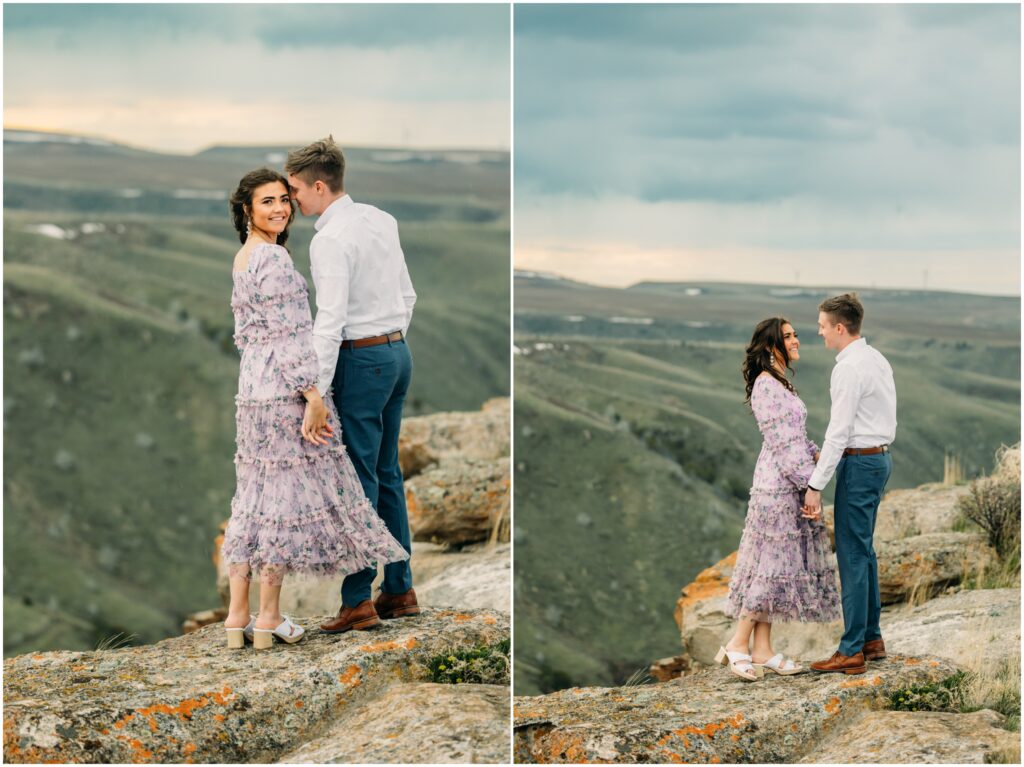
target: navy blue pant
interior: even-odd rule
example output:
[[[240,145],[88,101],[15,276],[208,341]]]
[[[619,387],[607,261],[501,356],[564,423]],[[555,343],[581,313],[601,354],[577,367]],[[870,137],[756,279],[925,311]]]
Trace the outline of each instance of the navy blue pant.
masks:
[[[394,537],[411,553],[411,539],[401,470],[398,457],[398,443],[404,401],[409,387],[412,371],[412,356],[405,340],[361,348],[340,349],[333,385],[332,395],[340,417],[343,441],[367,497]],[[371,597],[371,588],[378,569],[374,566],[349,575],[343,581],[341,591],[343,605],[353,607]],[[403,593],[413,587],[409,561],[385,564],[382,591],[394,594]]]
[[[839,648],[840,653],[850,656],[860,652],[864,643],[882,637],[879,623],[881,608],[877,561],[873,545],[873,536],[879,503],[892,470],[892,457],[887,452],[873,455],[844,455],[837,467],[837,483],[835,497],[835,531],[836,549],[842,593],[844,632]]]

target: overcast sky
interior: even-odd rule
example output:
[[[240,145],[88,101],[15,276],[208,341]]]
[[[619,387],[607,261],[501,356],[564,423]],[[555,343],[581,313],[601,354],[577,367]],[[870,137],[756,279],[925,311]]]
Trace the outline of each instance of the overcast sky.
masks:
[[[515,11],[515,155],[516,265],[608,285],[627,285],[642,280],[718,280],[945,289],[1008,294],[1020,293],[1020,11],[1017,5],[959,6],[714,6],[518,6]]]
[[[100,135],[147,148],[194,151],[216,143],[303,143],[331,132],[344,145],[509,149],[510,93],[509,8],[501,5],[295,5],[281,3],[256,5],[14,5],[4,4],[4,126]]]

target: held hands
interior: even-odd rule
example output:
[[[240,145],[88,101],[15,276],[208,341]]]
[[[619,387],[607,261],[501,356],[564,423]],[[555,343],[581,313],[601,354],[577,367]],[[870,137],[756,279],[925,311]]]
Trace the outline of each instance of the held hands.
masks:
[[[305,393],[307,400],[301,432],[303,439],[315,445],[328,445],[328,440],[333,437],[334,431],[328,420],[329,413],[318,391],[314,388]]]
[[[801,509],[801,516],[806,519],[813,520],[820,520],[822,516],[821,495],[819,491],[808,488],[805,495],[804,504]]]

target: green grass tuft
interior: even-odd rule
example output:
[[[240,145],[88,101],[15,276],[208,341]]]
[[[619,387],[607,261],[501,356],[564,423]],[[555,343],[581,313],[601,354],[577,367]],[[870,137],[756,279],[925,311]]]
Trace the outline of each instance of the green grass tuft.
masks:
[[[504,639],[493,645],[483,645],[470,649],[453,649],[435,656],[428,661],[432,682],[447,684],[508,684],[510,679],[510,640]]]

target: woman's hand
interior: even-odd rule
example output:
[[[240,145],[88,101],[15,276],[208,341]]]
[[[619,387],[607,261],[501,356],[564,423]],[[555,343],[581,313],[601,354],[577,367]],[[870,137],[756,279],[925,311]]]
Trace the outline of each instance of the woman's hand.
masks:
[[[820,456],[820,450],[819,452],[815,452],[813,458],[814,463],[817,464],[819,460]]]
[[[329,413],[318,391],[315,387],[304,394],[307,400],[301,432],[303,439],[315,445],[324,445],[329,444],[327,440],[333,437],[333,429],[328,422]]]

